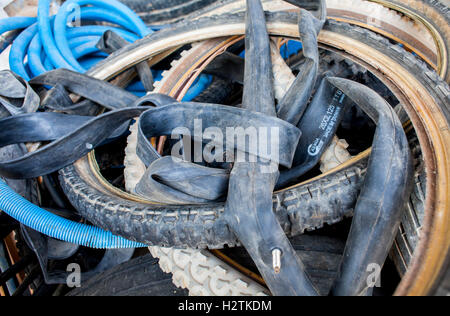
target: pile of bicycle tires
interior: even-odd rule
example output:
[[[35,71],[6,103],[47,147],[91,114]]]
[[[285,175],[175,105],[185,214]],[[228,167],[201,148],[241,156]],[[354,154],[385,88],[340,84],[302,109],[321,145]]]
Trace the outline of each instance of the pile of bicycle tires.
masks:
[[[0,21],[1,38],[0,105],[0,291],[1,295],[165,295],[219,296],[288,295],[370,296],[375,295],[449,295],[450,199],[450,113],[449,64],[450,10],[443,2],[427,0],[290,1],[248,0],[190,1],[72,0],[59,2],[43,1],[28,11],[13,2],[3,9],[10,17]],[[228,139],[228,129],[245,132],[243,138]],[[271,150],[260,150],[252,143],[269,146]],[[17,17],[30,10],[36,17]]]

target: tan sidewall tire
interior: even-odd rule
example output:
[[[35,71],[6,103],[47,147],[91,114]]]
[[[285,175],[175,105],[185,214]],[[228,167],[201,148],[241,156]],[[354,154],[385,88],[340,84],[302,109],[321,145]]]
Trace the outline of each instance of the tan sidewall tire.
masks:
[[[418,63],[416,59],[395,46],[377,47],[373,43],[380,42],[380,38],[375,35],[356,28],[349,34],[345,34],[345,28],[333,22],[319,35],[319,41],[323,46],[340,52],[375,73],[384,83],[390,87],[404,105],[413,122],[423,149],[427,173],[426,217],[421,239],[409,270],[399,287],[397,294],[404,295],[425,295],[431,292],[444,266],[449,248],[450,232],[448,228],[450,221],[450,191],[448,187],[450,159],[450,140],[448,106],[449,86],[443,82],[431,71],[427,71],[425,66]],[[181,24],[177,33],[170,36],[161,33],[159,37],[153,37],[127,47],[126,56],[122,55],[120,51],[113,55],[89,73],[99,79],[107,79],[129,67],[130,59],[136,63],[149,58],[169,48],[218,36],[243,35],[245,28],[242,17],[227,17],[217,17],[212,20],[199,20],[194,27],[187,28]],[[269,16],[268,23],[269,33],[274,36],[298,38],[298,29],[294,18]],[[388,50],[389,54],[384,53],[383,49]]]

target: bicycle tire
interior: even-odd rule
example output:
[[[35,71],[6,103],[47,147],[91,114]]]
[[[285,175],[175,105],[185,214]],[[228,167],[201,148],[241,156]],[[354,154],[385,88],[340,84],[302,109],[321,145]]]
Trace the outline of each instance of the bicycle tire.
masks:
[[[227,289],[217,288],[217,282],[204,282],[206,274],[213,278],[216,269],[223,270],[219,267],[224,264],[212,252],[188,249],[182,251],[175,249],[154,247],[149,247],[153,256],[160,259],[159,263],[164,272],[173,273],[173,282],[178,286],[190,290],[191,295],[221,295],[227,290],[233,295],[259,295],[260,290],[249,287],[248,282],[245,278],[245,270],[240,273],[229,273],[221,275],[222,284],[228,284]],[[208,50],[210,45],[197,44],[189,50],[183,52],[180,59],[172,62],[172,68],[163,74],[163,78],[156,86],[155,92],[177,95],[179,99],[184,95],[173,88],[185,85],[178,82],[183,77],[190,73],[200,73],[202,69],[195,69],[191,67],[191,63],[199,63],[197,59],[205,54],[204,50]],[[125,181],[128,192],[134,192],[135,187],[141,176],[145,171],[145,166],[136,154],[137,130],[134,125],[128,138],[125,159]],[[272,46],[272,63],[274,78],[275,97],[282,98],[292,83],[295,77],[278,52],[278,47]],[[410,141],[412,147],[417,148],[417,160],[421,160],[417,138],[412,137]],[[199,266],[203,277],[198,278],[190,268],[192,266]],[[406,237],[397,241],[406,243],[415,237],[414,231],[409,231],[408,241]],[[409,262],[396,261],[399,266],[399,270],[406,269]],[[393,252],[395,259],[402,255],[401,251]],[[318,274],[315,283],[323,284],[326,280],[320,280]],[[410,202],[408,207],[412,209],[416,205]],[[409,224],[409,219],[406,215],[404,221]],[[254,279],[252,285],[258,286]],[[323,293],[327,294],[326,290],[322,289]],[[239,287],[245,285],[244,290]],[[236,270],[242,269],[239,265]],[[417,201],[423,204],[423,200]]]
[[[129,7],[139,15],[144,22],[151,24],[167,24],[172,22],[207,6],[215,2],[217,0],[150,0],[152,1],[144,0],[122,0],[120,1]]]
[[[380,79],[389,85],[397,85],[396,93],[401,97],[399,86],[413,95],[417,94],[406,85],[405,76],[412,80],[417,86],[421,93],[429,102],[427,106],[417,99],[411,100],[400,98],[405,104],[418,132],[421,143],[425,145],[425,153],[424,157],[430,179],[427,183],[427,212],[424,226],[433,226],[434,230],[428,229],[425,233],[419,245],[420,254],[426,253],[430,255],[427,259],[435,262],[420,263],[416,257],[413,261],[412,266],[398,292],[399,294],[408,293],[429,292],[432,284],[436,281],[436,277],[430,276],[425,267],[433,264],[432,272],[437,268],[438,272],[443,263],[442,255],[448,251],[448,242],[446,226],[446,222],[437,223],[433,218],[437,213],[447,219],[448,214],[446,210],[448,186],[442,181],[448,171],[445,164],[448,156],[447,150],[443,144],[448,140],[448,86],[423,64],[399,47],[368,31],[343,24],[331,22],[326,26],[319,40],[330,49],[337,46],[345,54],[379,74],[379,69],[383,69],[385,73]],[[189,30],[184,35],[185,39],[189,37],[191,41],[195,41],[207,39],[209,35],[204,30],[217,31],[216,36],[243,34],[242,14],[229,16],[201,19],[195,22],[190,22],[194,29],[188,37]],[[104,67],[106,62],[101,63],[91,74],[104,80],[117,73],[127,64],[118,57],[126,51],[129,59],[139,62],[158,52],[158,44],[153,43],[153,53],[143,53],[139,48],[142,42],[127,47],[127,49],[112,55],[107,61],[111,65],[115,61],[120,64],[113,68]],[[288,14],[268,14],[268,28],[273,35],[298,36],[296,29],[296,16]],[[168,36],[171,31],[174,37],[183,30],[183,22],[176,28],[161,32],[143,40],[149,42],[147,49],[152,45],[152,41],[162,40],[160,36]],[[412,271],[419,272],[428,276],[420,286],[411,275]],[[395,74],[387,68],[386,62],[396,62],[394,68],[403,72]],[[417,108],[425,109],[426,116],[419,119],[417,113]],[[428,138],[427,130],[434,135],[441,135],[432,141]],[[384,61],[380,60],[378,55],[369,55],[367,51],[384,55]],[[355,51],[355,46],[363,46],[364,50]],[[225,32],[224,24],[232,28]],[[222,23],[222,31],[217,27]],[[159,42],[159,51],[163,50]],[[427,146],[433,146],[432,152]],[[74,165],[80,166],[81,161]],[[440,171],[436,173],[429,170]],[[278,18],[279,23],[274,22]]]
[[[157,295],[176,296],[180,295],[201,296],[247,296],[251,295],[264,296],[269,294],[266,288],[258,284],[252,284],[248,278],[242,276],[238,277],[231,267],[216,257],[205,258],[206,251],[202,251],[196,254],[196,260],[188,259],[192,250],[161,249],[168,257],[175,258],[171,261],[176,263],[176,267],[170,267],[174,272],[174,285],[171,284],[171,276],[166,273],[167,263],[161,263],[165,258],[159,260],[162,269],[157,268],[158,260],[149,255],[138,257],[102,273],[82,284],[80,288],[75,289],[68,293],[68,296],[146,296]],[[299,255],[304,261],[307,269],[323,295],[329,291],[337,271],[344,247],[344,242],[333,238],[324,236],[305,236],[296,237],[293,241],[293,245]],[[189,292],[179,289],[192,288]]]
[[[450,9],[440,1],[435,0],[327,0],[328,18],[362,27],[375,32],[403,45],[408,49],[421,57],[449,83],[450,79],[450,67],[449,63],[450,57]],[[234,13],[245,11],[245,1],[239,0],[220,0],[189,15],[189,19],[228,13]],[[297,8],[281,0],[262,0],[263,4],[266,11],[290,11],[297,10]]]
[[[178,288],[172,284],[171,277],[159,269],[158,264],[158,260],[149,255],[145,255],[131,260],[101,273],[85,282],[80,287],[69,292],[67,296],[187,296],[187,292]]]

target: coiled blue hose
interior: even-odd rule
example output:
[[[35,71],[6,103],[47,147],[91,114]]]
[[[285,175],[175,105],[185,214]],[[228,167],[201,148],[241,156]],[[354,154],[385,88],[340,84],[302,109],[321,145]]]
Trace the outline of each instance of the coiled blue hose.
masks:
[[[61,52],[62,57],[66,59],[70,65],[73,65],[75,69],[81,72],[85,71],[73,56],[69,47],[66,35],[66,25],[68,16],[71,12],[70,8],[75,5],[80,7],[84,5],[92,5],[101,9],[94,8],[94,13],[92,8],[82,8],[80,13],[86,15],[86,9],[91,11],[89,13],[91,19],[101,20],[111,22],[121,26],[138,35],[143,37],[153,32],[148,29],[142,20],[132,11],[128,7],[117,1],[107,0],[69,0],[64,3],[56,16],[54,24],[54,39],[59,52]],[[46,13],[46,2],[50,3],[51,0],[41,0],[39,3],[38,12],[41,37],[43,32],[41,30],[47,30],[47,26],[51,26],[47,19],[44,19],[39,13],[42,3],[42,10]],[[47,36],[53,40],[51,33],[47,31]],[[43,23],[46,24],[44,29]]]
[[[101,36],[108,30],[114,31],[129,42],[133,42],[147,35],[152,32],[133,11],[117,0],[70,0],[65,2],[55,16],[50,16],[49,13],[51,0],[40,0],[38,6],[38,18],[8,18],[0,21],[0,33],[16,29],[26,28],[15,40],[11,48],[10,59],[10,68],[24,79],[29,80],[34,77],[56,68],[66,68],[83,73],[107,56],[100,53],[96,45]],[[184,101],[192,100],[208,87],[212,80],[210,76],[203,75],[194,84],[185,96]],[[78,8],[78,18],[82,21],[101,21],[111,23],[117,26],[86,25],[78,27],[67,27],[67,22],[73,10]],[[141,86],[140,89],[127,89],[138,95],[145,95],[146,91]]]
[[[127,240],[121,237],[116,236],[99,228],[71,221],[58,216],[38,207],[25,199],[15,192],[0,178],[0,209],[19,222],[41,233],[56,239],[71,243],[93,248],[100,249],[137,248],[148,247],[143,244]]]
[[[9,18],[0,23],[0,31],[7,31],[27,27],[16,39],[11,47],[10,60],[10,66],[12,70],[27,80],[46,71],[57,68],[65,68],[82,72],[87,70],[76,60],[82,56],[98,52],[95,45],[105,31],[111,30],[117,33],[128,41],[132,42],[152,32],[132,10],[116,0],[71,0],[64,3],[56,16],[49,17],[49,13],[51,0],[40,0],[38,6],[38,18]],[[79,7],[80,21],[101,21],[113,23],[119,27],[90,25],[67,29],[66,25],[68,17],[74,7]],[[77,46],[71,42],[80,38],[90,38],[90,44],[82,43],[82,54],[77,54]],[[27,53],[32,56],[28,61],[28,65],[24,64],[24,60]],[[86,5],[95,5],[92,7],[81,7]]]

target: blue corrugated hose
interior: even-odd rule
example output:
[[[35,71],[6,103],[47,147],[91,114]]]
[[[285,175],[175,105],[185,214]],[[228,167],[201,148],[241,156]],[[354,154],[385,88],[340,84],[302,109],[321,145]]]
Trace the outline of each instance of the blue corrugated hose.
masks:
[[[146,247],[146,245],[128,240],[114,235],[97,227],[86,225],[68,220],[51,213],[31,203],[12,190],[4,181],[0,179],[0,209],[19,222],[41,233],[56,239],[88,247],[99,249],[133,248]]]

